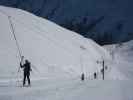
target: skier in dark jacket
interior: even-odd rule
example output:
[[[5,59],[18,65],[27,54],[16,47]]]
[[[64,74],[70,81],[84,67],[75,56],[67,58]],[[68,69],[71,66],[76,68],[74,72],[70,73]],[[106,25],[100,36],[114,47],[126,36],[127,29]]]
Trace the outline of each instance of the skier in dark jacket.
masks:
[[[95,71],[94,75],[94,79],[98,78],[97,77],[97,73]]]
[[[20,67],[23,68],[24,74],[23,82],[23,86],[25,86],[25,82],[27,77],[29,87],[30,85],[30,75],[31,67],[31,63],[27,60],[25,60],[25,64],[22,65],[22,63],[20,63]]]
[[[84,81],[85,77],[84,73],[82,73],[81,76],[81,80]]]

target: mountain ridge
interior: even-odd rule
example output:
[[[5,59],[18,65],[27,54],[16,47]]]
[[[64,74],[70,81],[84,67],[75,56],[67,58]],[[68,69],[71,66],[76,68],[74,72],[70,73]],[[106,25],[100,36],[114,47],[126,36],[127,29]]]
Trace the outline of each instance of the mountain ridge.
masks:
[[[3,5],[14,7],[26,10],[33,13],[37,15],[48,19],[60,25],[77,32],[88,38],[92,38],[94,40],[98,43],[104,45],[102,44],[118,43],[126,41],[133,39],[133,34],[132,23],[133,23],[132,16],[133,18],[132,9],[132,0],[101,0],[103,1],[95,0],[83,0],[85,1],[77,0],[72,0],[74,1],[68,0],[67,1],[61,0],[56,0],[52,1],[48,0],[38,0],[40,1],[32,0],[11,0],[13,1],[7,0],[0,0],[0,4]],[[99,22],[100,21],[97,22],[98,19],[102,17],[103,16],[105,17]],[[86,20],[85,22],[83,21]]]

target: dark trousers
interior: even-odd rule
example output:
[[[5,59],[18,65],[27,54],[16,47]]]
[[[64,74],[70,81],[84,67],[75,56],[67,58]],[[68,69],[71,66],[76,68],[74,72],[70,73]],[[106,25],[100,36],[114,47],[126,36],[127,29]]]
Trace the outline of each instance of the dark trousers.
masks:
[[[23,84],[24,87],[26,79],[26,77],[28,81],[28,85],[30,85],[30,74],[28,73],[24,73]]]

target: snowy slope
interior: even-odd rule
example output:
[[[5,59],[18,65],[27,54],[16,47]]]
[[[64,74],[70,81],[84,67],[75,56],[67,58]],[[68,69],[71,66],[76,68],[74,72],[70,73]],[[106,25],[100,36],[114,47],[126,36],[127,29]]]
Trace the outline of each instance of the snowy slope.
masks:
[[[1,72],[0,74],[0,78],[8,78],[13,77],[11,78],[18,76],[17,70],[18,70],[20,60],[19,57],[18,52],[14,38],[11,32],[12,32],[11,29],[9,21],[7,16],[11,16],[11,21],[13,25],[15,32],[16,37],[20,47],[22,53],[25,57],[25,58],[29,59],[34,66],[33,69],[33,75],[36,76],[42,76],[42,77],[53,74],[54,76],[58,74],[59,76],[63,76],[65,72],[65,74],[70,77],[78,76],[79,75],[83,72],[88,76],[94,73],[94,71],[98,71],[101,69],[99,65],[95,62],[100,59],[103,58],[108,58],[109,56],[107,52],[101,47],[91,40],[84,38],[76,33],[65,29],[51,22],[41,18],[39,18],[31,14],[21,10],[12,8],[2,7],[1,5],[0,10],[0,22],[1,20],[0,27],[1,32],[0,35],[0,68]],[[55,74],[52,73],[57,73]]]
[[[130,78],[125,75],[128,69],[124,70],[125,72],[120,71],[120,68],[115,61],[111,60],[111,59],[107,51],[102,47],[101,47],[91,40],[84,38],[76,33],[72,32],[44,19],[40,18],[28,13],[21,10],[10,8],[4,7],[0,7],[0,68],[0,100],[61,100],[105,100],[133,100],[133,80],[124,80]],[[17,73],[20,61],[15,41],[13,35],[11,34],[11,30],[9,21],[7,15],[11,15],[11,21],[14,27],[16,36],[22,53],[25,57],[31,61],[32,65],[32,69],[33,69],[31,77],[32,77],[31,87],[27,88],[26,87],[22,88],[20,87],[23,82],[17,82],[13,80],[22,79],[22,73]],[[119,81],[107,80],[103,81],[95,80],[90,80],[89,78],[95,71],[99,72],[101,69],[101,65],[96,62],[102,60],[103,58],[108,66],[108,70],[106,70],[106,75],[105,79],[124,79],[123,81]],[[126,48],[131,52],[132,42],[131,40],[130,46],[128,43],[123,46],[123,49],[120,48],[118,54],[124,54],[123,52]],[[81,82],[79,76],[83,71],[88,78],[83,82]],[[112,46],[107,46],[108,50],[112,51]],[[124,57],[128,58],[126,51]],[[98,73],[98,78],[101,79],[100,75]],[[119,70],[116,70],[116,66],[119,69]],[[130,49],[127,48],[128,46]],[[116,76],[119,75],[119,77]]]
[[[113,63],[112,63],[110,72],[108,74],[108,78],[114,76],[114,78],[118,79],[122,79],[127,80],[127,79],[129,80],[133,80],[133,40],[130,41],[125,43],[110,45],[104,46],[110,53],[110,54],[112,57]]]

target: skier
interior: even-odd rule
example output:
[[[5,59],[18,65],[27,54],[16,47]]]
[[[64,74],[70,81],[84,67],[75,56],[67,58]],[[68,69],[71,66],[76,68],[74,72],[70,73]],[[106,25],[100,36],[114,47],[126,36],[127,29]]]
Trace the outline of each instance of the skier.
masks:
[[[20,67],[23,68],[24,73],[22,74],[24,75],[23,80],[23,86],[25,86],[25,82],[27,77],[29,87],[30,85],[30,71],[32,71],[31,68],[31,63],[27,60],[25,60],[25,64],[22,64],[22,62],[20,62]]]
[[[84,78],[85,76],[83,72],[81,76],[81,81],[84,81]]]
[[[105,66],[105,70],[109,69],[108,68],[108,66]]]
[[[96,71],[94,74],[94,79],[98,78],[97,77]]]

